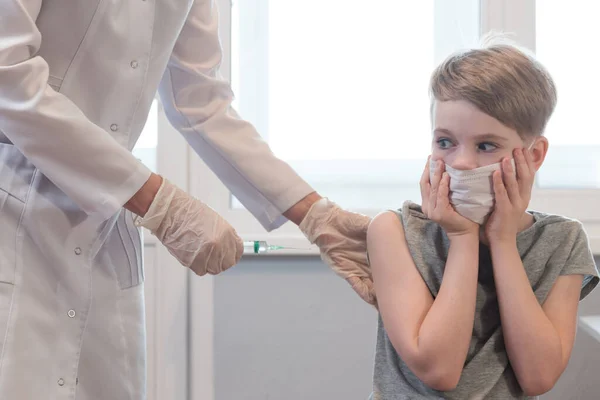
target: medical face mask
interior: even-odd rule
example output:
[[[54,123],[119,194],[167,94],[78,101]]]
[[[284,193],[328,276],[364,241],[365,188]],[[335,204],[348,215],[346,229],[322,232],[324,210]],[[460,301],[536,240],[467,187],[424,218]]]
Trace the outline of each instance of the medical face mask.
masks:
[[[450,201],[456,211],[461,215],[481,225],[485,223],[493,210],[495,199],[493,185],[493,173],[497,170],[501,170],[501,163],[497,163],[486,166],[470,170],[458,170],[446,165],[445,170],[448,174],[450,178]],[[436,169],[436,161],[430,161],[430,178],[431,180]],[[515,166],[514,160],[511,160],[513,167]]]

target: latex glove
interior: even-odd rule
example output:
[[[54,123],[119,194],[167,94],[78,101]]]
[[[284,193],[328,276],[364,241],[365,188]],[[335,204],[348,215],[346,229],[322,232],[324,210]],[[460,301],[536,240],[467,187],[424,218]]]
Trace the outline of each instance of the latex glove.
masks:
[[[183,191],[164,178],[162,183],[148,211],[143,218],[138,216],[135,220],[136,225],[145,227],[150,230],[179,262],[201,276],[207,274],[215,275],[237,264],[243,253],[243,243],[232,226],[207,205]]]
[[[321,257],[336,273],[347,281],[358,295],[369,304],[376,305],[376,300],[371,272],[367,259],[366,234],[371,218],[362,215],[346,211],[324,197],[313,204],[299,226],[301,230],[311,243],[316,244],[320,249]]]

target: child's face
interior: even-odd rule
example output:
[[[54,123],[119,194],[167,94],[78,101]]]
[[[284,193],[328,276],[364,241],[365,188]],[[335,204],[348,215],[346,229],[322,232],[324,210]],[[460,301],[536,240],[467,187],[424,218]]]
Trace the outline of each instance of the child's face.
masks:
[[[433,108],[433,125],[432,160],[441,160],[454,169],[469,170],[500,162],[504,158],[512,158],[513,150],[517,148],[528,148],[534,140],[530,140],[526,143],[515,130],[507,127],[494,118],[484,113],[467,101],[435,101]]]

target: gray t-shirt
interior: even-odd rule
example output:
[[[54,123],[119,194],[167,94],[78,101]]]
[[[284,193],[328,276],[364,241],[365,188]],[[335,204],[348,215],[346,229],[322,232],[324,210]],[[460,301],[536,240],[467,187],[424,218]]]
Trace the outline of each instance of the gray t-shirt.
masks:
[[[372,400],[429,399],[499,399],[527,399],[519,385],[509,362],[504,343],[489,248],[481,244],[479,260],[479,270],[474,327],[466,362],[457,388],[450,392],[442,392],[431,389],[416,377],[398,355],[388,337],[381,318],[379,317],[372,396]],[[517,235],[517,245],[525,270],[538,301],[543,303],[559,275],[584,274],[580,298],[584,299],[598,283],[598,274],[585,232],[580,222],[560,216],[531,212],[534,217],[534,225]],[[449,247],[449,241],[443,229],[424,215],[418,205],[406,201],[401,211],[396,212],[403,224],[408,247],[416,266],[434,298],[440,289]]]

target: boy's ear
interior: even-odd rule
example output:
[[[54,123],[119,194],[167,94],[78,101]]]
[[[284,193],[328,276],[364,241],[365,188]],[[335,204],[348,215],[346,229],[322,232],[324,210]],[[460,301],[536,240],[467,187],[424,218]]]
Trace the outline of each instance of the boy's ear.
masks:
[[[548,149],[549,142],[547,138],[543,136],[538,136],[540,137],[535,138],[532,144],[530,149],[533,162],[535,166],[535,170],[538,171],[542,165],[545,159]]]

